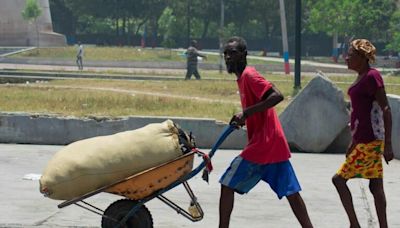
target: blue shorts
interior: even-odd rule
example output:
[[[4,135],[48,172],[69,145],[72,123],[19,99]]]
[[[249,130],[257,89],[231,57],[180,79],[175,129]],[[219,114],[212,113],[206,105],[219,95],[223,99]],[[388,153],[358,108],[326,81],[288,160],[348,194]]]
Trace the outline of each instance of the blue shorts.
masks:
[[[285,196],[287,196],[302,191],[290,161],[286,161],[282,162],[262,165],[250,162],[239,156],[237,156],[222,176],[219,182],[223,185],[228,187],[240,194],[248,193],[260,180],[267,182],[280,199]]]

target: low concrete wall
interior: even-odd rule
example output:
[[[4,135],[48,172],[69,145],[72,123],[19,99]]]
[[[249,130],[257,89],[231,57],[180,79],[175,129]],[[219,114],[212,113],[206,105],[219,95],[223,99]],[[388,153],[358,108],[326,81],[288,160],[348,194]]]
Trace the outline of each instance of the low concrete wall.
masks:
[[[226,124],[217,122],[212,119],[178,118],[170,117],[132,117],[109,119],[111,118],[90,118],[80,119],[73,117],[60,117],[53,115],[38,115],[22,113],[0,113],[0,143],[46,144],[64,145],[79,140],[86,138],[103,135],[108,135],[123,131],[136,129],[151,123],[161,122],[167,119],[171,119],[182,127],[186,131],[192,131],[197,143],[197,147],[204,148],[211,148],[216,141],[226,125]],[[247,138],[245,130],[237,130],[231,134],[221,146],[221,148],[228,149],[241,149],[245,145]]]

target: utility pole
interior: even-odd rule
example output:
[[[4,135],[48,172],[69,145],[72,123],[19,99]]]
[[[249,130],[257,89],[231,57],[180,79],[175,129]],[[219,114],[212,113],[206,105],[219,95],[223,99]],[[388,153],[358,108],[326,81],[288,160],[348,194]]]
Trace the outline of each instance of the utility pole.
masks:
[[[284,64],[285,74],[290,74],[289,54],[288,47],[287,29],[286,24],[286,18],[285,11],[284,0],[279,0],[280,10],[281,27],[283,47],[283,52]]]
[[[220,0],[221,6],[220,4],[221,9],[220,22],[219,41],[220,53],[220,58],[219,71],[221,75],[223,71],[223,61],[224,63],[223,54],[223,38],[224,20],[224,0]]]
[[[336,64],[338,61],[339,52],[338,47],[338,33],[336,30],[333,35],[333,39],[332,46],[333,46],[332,51],[332,59]]]
[[[189,41],[191,40],[190,36],[191,32],[191,28],[190,24],[191,20],[189,19],[191,19],[190,10],[191,6],[190,8],[191,1],[190,3],[191,0],[187,0],[187,47],[189,47],[191,42]]]
[[[296,0],[296,13],[295,32],[295,77],[294,88],[296,89],[300,89],[301,87],[301,19],[301,0]]]

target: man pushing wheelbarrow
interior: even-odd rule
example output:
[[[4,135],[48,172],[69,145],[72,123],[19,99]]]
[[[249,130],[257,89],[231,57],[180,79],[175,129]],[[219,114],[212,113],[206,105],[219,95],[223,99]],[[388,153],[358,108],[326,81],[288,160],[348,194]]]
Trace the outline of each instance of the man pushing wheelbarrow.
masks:
[[[273,107],[283,100],[283,97],[279,90],[270,82],[266,80],[252,67],[247,67],[247,45],[244,39],[239,37],[232,37],[227,42],[224,48],[224,57],[228,73],[236,75],[242,107],[243,111],[232,117],[231,124],[239,126],[247,125],[248,143],[240,155],[233,159],[231,164],[220,179],[221,187],[221,192],[219,208],[220,212],[219,228],[229,228],[230,218],[234,202],[234,193],[244,194],[249,192],[260,180],[268,183],[279,199],[286,197],[296,217],[303,228],[311,228],[312,225],[302,198],[299,193],[301,189],[300,185],[296,177],[295,172],[289,160],[290,156],[290,150],[283,131],[278,117]]]

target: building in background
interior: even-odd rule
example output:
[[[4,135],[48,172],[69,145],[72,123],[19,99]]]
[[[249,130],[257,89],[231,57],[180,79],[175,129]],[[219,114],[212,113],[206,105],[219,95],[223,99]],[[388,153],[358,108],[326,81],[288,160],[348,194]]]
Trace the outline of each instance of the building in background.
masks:
[[[36,46],[37,42],[37,36],[35,26],[35,24],[24,20],[21,13],[25,7],[26,1],[24,0],[0,0],[0,46]],[[38,4],[42,10],[42,14],[38,18],[37,22],[39,31],[39,47],[66,46],[66,40],[64,35],[53,32],[52,22],[48,0],[38,0]]]

